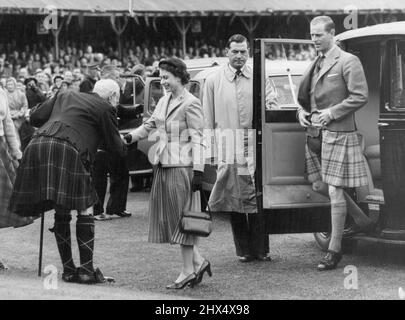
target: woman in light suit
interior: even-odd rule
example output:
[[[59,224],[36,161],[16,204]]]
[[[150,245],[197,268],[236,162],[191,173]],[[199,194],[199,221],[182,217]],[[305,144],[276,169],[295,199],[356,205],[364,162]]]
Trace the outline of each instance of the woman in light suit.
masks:
[[[200,100],[193,96],[184,86],[191,80],[186,66],[182,60],[175,58],[170,58],[159,62],[161,82],[167,93],[158,103],[154,113],[143,125],[132,132],[125,137],[128,143],[133,143],[150,136],[154,141],[159,138],[158,142],[150,149],[149,158],[153,165],[157,165],[150,198],[150,217],[149,242],[156,243],[163,243],[180,244],[183,266],[180,274],[175,282],[167,286],[167,289],[183,289],[188,285],[193,286],[201,282],[205,272],[212,276],[210,263],[201,256],[197,248],[197,237],[182,233],[179,229],[179,224],[182,212],[191,208],[193,192],[201,189],[204,166],[203,159],[203,113]]]
[[[31,217],[23,218],[11,212],[8,207],[16,175],[16,169],[18,165],[17,161],[21,159],[22,154],[19,148],[19,143],[15,127],[12,119],[6,92],[2,89],[0,89],[0,229],[5,228],[14,227],[16,228],[31,224],[33,221]],[[4,270],[6,267],[0,260],[0,271]]]

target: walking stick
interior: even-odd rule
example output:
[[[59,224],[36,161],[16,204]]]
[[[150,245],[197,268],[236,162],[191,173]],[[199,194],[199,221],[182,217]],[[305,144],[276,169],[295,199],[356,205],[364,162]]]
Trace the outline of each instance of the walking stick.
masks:
[[[41,216],[41,222],[40,239],[39,257],[38,275],[38,277],[41,277],[42,275],[42,264],[43,246],[44,226],[44,213],[42,213]]]

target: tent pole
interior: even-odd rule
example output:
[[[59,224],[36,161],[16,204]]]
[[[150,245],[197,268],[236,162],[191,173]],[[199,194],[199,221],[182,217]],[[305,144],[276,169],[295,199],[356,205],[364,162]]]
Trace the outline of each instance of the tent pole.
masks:
[[[191,25],[192,20],[192,18],[186,26],[185,22],[184,17],[181,17],[181,25],[174,17],[173,20],[177,29],[181,35],[182,39],[183,56],[186,52],[186,39],[187,33]]]
[[[122,23],[115,14],[110,15],[110,20],[113,31],[116,33],[117,37],[117,43],[120,57],[123,58],[122,41],[121,36],[125,30],[127,26],[129,21],[128,16],[123,16],[124,20],[122,25]]]

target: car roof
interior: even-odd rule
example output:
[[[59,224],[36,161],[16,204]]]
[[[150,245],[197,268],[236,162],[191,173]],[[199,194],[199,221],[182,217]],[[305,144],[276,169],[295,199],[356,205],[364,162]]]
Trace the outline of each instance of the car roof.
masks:
[[[188,69],[195,69],[206,68],[211,67],[217,65],[224,65],[229,59],[226,57],[214,57],[210,58],[204,58],[192,59],[186,60],[184,61],[187,66]]]
[[[400,22],[395,22],[380,24],[375,25],[361,28],[347,31],[336,36],[335,39],[340,41],[344,41],[356,38],[359,38],[375,36],[381,36],[388,35],[386,36],[397,35],[405,35],[405,20]]]
[[[266,60],[266,72],[272,76],[283,75],[287,75],[289,70],[292,75],[302,75],[308,67],[311,61],[288,61],[288,63],[283,60]],[[207,78],[211,74],[218,70],[225,65],[229,61],[226,57],[219,66],[215,66],[207,68],[201,71],[193,77],[193,80],[203,80]],[[248,63],[251,67],[253,64],[253,59],[249,59]]]

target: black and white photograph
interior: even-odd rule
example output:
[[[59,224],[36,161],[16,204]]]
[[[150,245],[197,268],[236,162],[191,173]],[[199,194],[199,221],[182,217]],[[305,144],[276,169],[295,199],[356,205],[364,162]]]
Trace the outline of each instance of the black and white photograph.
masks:
[[[288,300],[405,300],[405,0],[249,0],[92,0],[0,0],[0,300],[74,300],[145,301],[145,319],[222,318],[258,319],[258,302]]]

